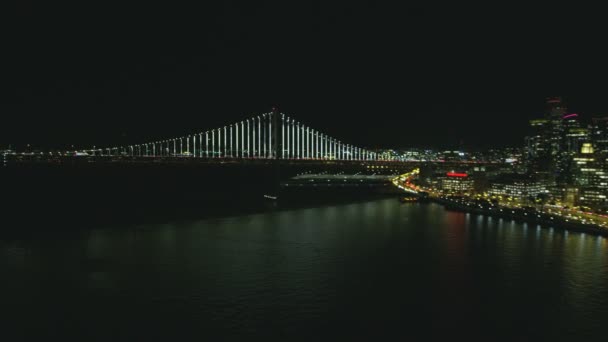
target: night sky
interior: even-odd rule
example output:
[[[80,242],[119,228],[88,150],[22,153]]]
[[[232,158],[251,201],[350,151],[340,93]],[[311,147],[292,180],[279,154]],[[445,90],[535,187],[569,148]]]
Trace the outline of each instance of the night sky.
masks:
[[[84,147],[138,142],[202,131],[269,110],[273,104],[311,126],[347,142],[366,147],[466,147],[522,145],[528,119],[542,115],[546,96],[562,95],[573,112],[579,112],[584,118],[607,114],[608,57],[605,49],[608,28],[601,9],[552,6],[524,7],[488,2],[482,7],[452,1],[451,6],[428,0],[424,5],[382,4],[378,1],[199,1],[194,5],[153,2],[131,3],[98,1],[64,2],[16,0],[10,40],[4,42],[3,55],[8,57],[2,78],[7,90],[1,102],[0,148],[9,143],[56,147],[72,144]]]

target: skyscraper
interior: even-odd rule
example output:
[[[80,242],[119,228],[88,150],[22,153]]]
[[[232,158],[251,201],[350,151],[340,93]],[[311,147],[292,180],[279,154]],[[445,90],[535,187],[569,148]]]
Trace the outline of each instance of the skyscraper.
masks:
[[[580,152],[573,158],[575,167],[573,172],[577,186],[579,186],[579,193],[577,197],[577,204],[587,206],[593,209],[605,212],[608,207],[608,164],[607,160],[608,154],[608,117],[597,117],[592,119],[592,124],[589,128],[588,141],[582,144]]]
[[[592,117],[592,123],[590,135],[592,139],[595,151],[601,153],[608,155],[608,117]]]
[[[528,168],[530,172],[542,177],[552,183],[563,185],[574,183],[571,170],[573,157],[580,151],[582,144],[589,141],[589,132],[587,128],[581,126],[578,114],[568,114],[567,108],[560,97],[548,97],[546,101],[546,110],[543,118],[529,121],[533,132],[526,140]]]
[[[552,182],[558,181],[562,172],[563,164],[560,153],[563,147],[563,134],[564,130],[562,121],[567,110],[560,97],[550,97],[546,99],[546,109],[544,118],[540,119],[531,120],[530,125],[533,130],[533,134],[527,138],[527,152],[529,171]]]
[[[608,191],[608,165],[606,161],[608,156],[608,118],[595,118],[592,125],[587,127],[581,123],[579,114],[569,113],[561,98],[557,97],[546,98],[546,109],[544,117],[529,121],[533,133],[526,138],[526,146],[527,168],[529,173],[540,178],[544,178],[553,196],[571,205],[582,205],[597,209],[605,210],[608,205],[607,199]]]

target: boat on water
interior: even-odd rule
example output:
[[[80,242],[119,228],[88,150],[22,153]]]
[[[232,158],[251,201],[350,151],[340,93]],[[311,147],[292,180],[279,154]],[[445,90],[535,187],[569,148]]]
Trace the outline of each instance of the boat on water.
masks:
[[[419,202],[420,199],[418,197],[412,196],[402,196],[404,197],[399,197],[399,201],[402,203],[410,203]]]
[[[264,197],[266,199],[272,200],[276,200],[279,198],[276,196],[265,194]]]

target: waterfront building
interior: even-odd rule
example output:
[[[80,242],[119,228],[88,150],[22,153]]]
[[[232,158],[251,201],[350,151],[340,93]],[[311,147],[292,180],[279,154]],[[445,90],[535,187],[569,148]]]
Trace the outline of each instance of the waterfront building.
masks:
[[[606,189],[597,187],[584,187],[579,190],[578,206],[583,206],[591,208],[589,209],[598,210],[604,209],[608,206],[607,198]]]
[[[516,174],[504,174],[494,179],[489,182],[489,188],[487,192],[492,196],[507,198],[510,198],[514,200],[527,200],[532,197],[535,198],[540,195],[546,195],[549,193],[546,181],[526,175]]]
[[[587,186],[608,189],[608,173],[606,169],[606,163],[604,158],[599,153],[595,154],[591,144],[587,143],[582,146],[581,152],[577,156],[573,158],[575,167],[572,169],[576,184],[583,187]]]
[[[593,143],[583,143],[580,152],[573,158],[574,162],[574,166],[572,170],[572,174],[575,180],[575,184],[579,187],[576,204],[589,207],[595,210],[606,208],[606,196],[608,193],[608,164],[606,161],[606,154],[602,151],[597,151]]]
[[[473,192],[475,187],[475,182],[473,178],[468,174],[463,172],[456,172],[452,171],[436,177],[436,183],[438,188],[445,193],[450,194],[469,194]]]

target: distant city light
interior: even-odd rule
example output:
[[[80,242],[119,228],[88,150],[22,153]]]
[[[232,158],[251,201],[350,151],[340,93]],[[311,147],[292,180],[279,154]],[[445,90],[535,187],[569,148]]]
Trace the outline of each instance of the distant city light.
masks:
[[[578,117],[578,114],[574,113],[573,114],[569,114],[562,117],[562,119],[567,119],[573,117]]]
[[[449,177],[458,177],[463,178],[461,177],[466,177],[469,175],[465,173],[449,172],[445,174]]]

